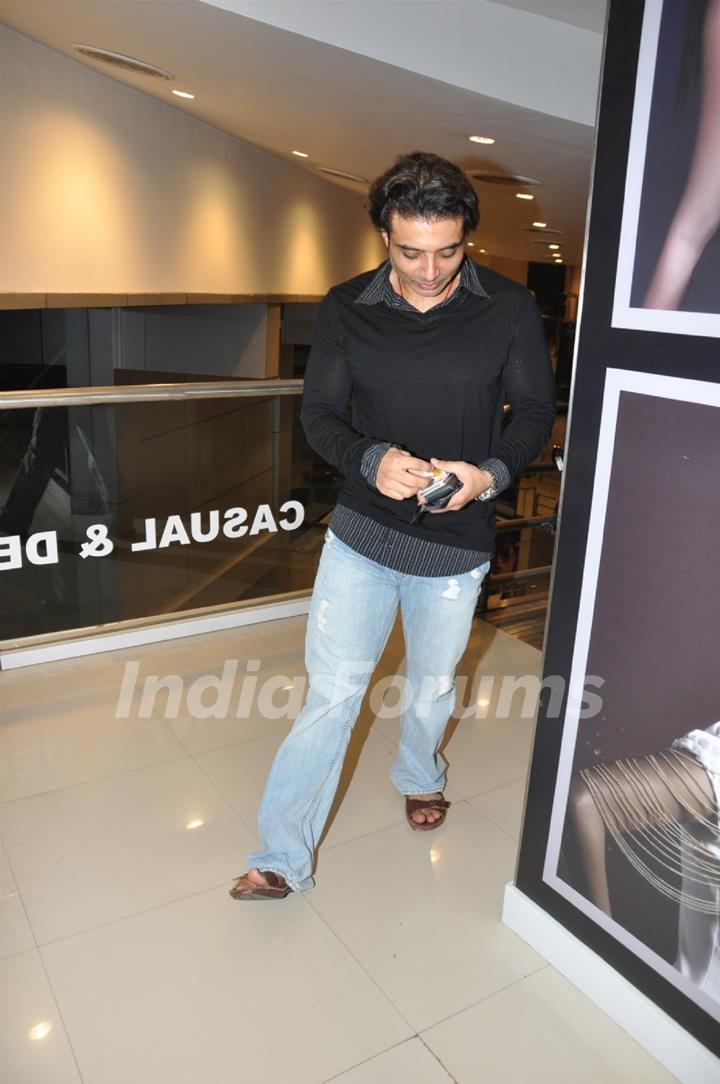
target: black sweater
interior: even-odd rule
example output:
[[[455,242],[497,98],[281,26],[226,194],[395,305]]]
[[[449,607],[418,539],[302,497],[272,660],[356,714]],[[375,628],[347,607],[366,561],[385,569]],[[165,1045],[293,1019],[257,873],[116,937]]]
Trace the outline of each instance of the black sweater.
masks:
[[[422,517],[416,525],[410,523],[417,504],[414,497],[400,502],[382,495],[365,480],[359,467],[365,450],[379,441],[389,441],[424,459],[433,457],[477,463],[492,456],[503,461],[514,476],[540,453],[550,434],[555,413],[553,379],[538,308],[525,288],[486,268],[476,266],[486,297],[465,291],[453,306],[422,312],[398,312],[383,304],[358,304],[358,299],[377,271],[367,272],[332,288],[321,305],[305,379],[302,420],[310,446],[346,475],[338,502],[395,529],[426,539],[473,550],[494,548],[494,502],[471,502],[458,512]],[[511,403],[512,419],[501,435],[503,401]],[[344,419],[348,401],[353,405],[351,425]]]

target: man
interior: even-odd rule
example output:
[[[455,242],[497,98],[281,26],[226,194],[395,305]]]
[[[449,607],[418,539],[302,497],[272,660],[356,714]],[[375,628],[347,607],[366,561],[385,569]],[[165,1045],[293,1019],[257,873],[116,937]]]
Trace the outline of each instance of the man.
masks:
[[[446,762],[438,751],[452,709],[455,668],[466,646],[477,599],[494,547],[494,497],[543,449],[555,418],[552,375],[537,307],[525,288],[465,257],[463,242],[479,218],[477,195],[459,167],[434,155],[418,152],[402,157],[370,187],[369,212],[389,251],[386,263],[331,289],[321,306],[305,381],[302,418],[309,444],[346,475],[321,556],[308,619],[306,649],[309,690],[306,703],[275,757],[258,814],[264,846],[249,857],[249,872],[236,881],[229,894],[240,900],[274,899],[312,887],[313,856],[335,794],[349,738],[366,689],[400,606],[406,647],[406,693],[399,752],[390,777],[406,801],[406,817],[413,830],[434,830],[445,820],[448,804],[443,797]],[[442,511],[424,510],[422,490],[435,467],[454,473],[462,484]],[[512,420],[501,433],[504,397],[512,405]],[[352,402],[352,424],[344,420],[348,402]]]

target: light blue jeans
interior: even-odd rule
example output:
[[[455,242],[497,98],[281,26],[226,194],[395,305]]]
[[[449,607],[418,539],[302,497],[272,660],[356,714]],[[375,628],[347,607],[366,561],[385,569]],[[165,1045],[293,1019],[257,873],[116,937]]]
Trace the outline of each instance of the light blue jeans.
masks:
[[[398,573],[356,553],[328,530],[317,574],[308,618],[305,655],[309,684],[305,705],[277,752],[264,791],[257,821],[265,847],[249,855],[248,867],[279,872],[296,892],[313,887],[312,860],[336,791],[350,735],[371,675],[383,651],[400,605],[406,649],[405,691],[399,752],[389,777],[402,795],[427,794],[444,790],[446,762],[438,750],[454,703],[454,672],[467,644],[476,603],[489,563],[455,577],[420,577]]]

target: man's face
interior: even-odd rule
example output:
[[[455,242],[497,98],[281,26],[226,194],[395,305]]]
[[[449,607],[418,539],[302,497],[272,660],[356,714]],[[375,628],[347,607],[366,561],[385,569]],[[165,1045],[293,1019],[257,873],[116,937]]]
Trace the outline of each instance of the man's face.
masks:
[[[420,218],[402,218],[394,211],[390,220],[390,232],[380,231],[388,249],[389,257],[404,290],[420,297],[434,297],[442,294],[458,270],[464,254],[463,218],[459,217],[430,221]]]

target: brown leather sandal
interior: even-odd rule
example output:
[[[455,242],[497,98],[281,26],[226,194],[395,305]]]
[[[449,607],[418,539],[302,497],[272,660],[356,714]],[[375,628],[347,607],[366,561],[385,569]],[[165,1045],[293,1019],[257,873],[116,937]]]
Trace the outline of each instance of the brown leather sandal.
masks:
[[[293,891],[282,876],[272,871],[260,871],[268,883],[267,886],[259,885],[249,879],[247,874],[241,875],[235,882],[229,893],[234,900],[255,900],[282,899]]]
[[[406,818],[412,830],[422,830],[426,831],[433,830],[441,826],[446,819],[447,811],[451,804],[441,794],[439,798],[413,798],[406,795]],[[441,813],[440,817],[432,822],[418,823],[412,819],[411,814],[417,812],[427,813],[429,811],[437,811]]]

